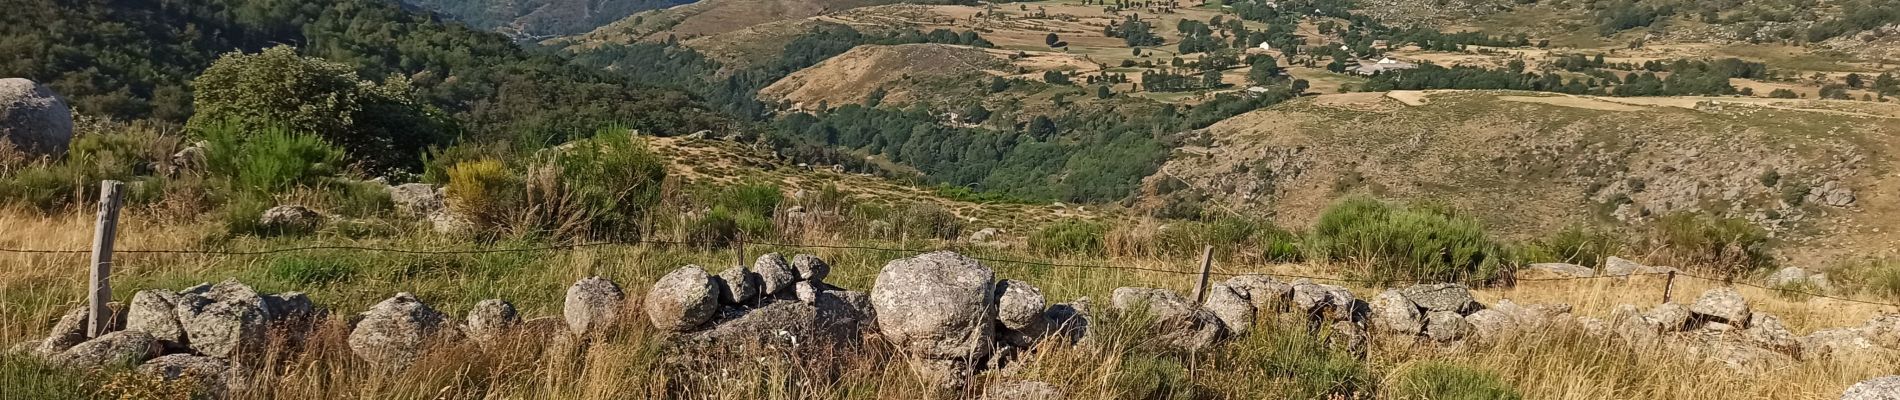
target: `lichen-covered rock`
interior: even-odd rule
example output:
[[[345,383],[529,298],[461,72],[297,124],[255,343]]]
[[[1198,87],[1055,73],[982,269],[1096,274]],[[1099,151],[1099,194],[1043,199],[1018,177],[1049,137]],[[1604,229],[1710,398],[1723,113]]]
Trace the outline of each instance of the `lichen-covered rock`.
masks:
[[[77,368],[95,368],[126,364],[136,365],[159,355],[164,347],[150,335],[142,331],[123,330],[105,334],[74,346],[49,358],[52,363]]]
[[[1064,339],[1068,345],[1082,342],[1089,333],[1090,317],[1088,313],[1088,298],[1082,298],[1069,303],[1059,303],[1049,306],[1045,313],[1049,326],[1049,337],[1056,337]]]
[[[564,301],[563,314],[571,333],[583,337],[602,333],[615,323],[624,305],[625,295],[619,286],[610,280],[597,276],[592,276],[578,281],[569,288]]]
[[[1858,329],[1848,328],[1838,328],[1818,331],[1798,339],[1801,357],[1812,360],[1836,357],[1863,355],[1880,352],[1885,349],[1863,335]]]
[[[0,139],[11,141],[13,146],[29,154],[37,156],[58,155],[65,153],[74,135],[74,124],[71,109],[50,87],[24,78],[0,78]]]
[[[964,360],[969,366],[987,358],[992,342],[997,310],[994,271],[975,260],[953,252],[934,252],[888,262],[877,275],[871,294],[871,301],[878,315],[877,324],[882,335],[903,350],[920,357],[937,360]],[[941,363],[924,363],[925,366],[941,366]],[[945,377],[950,375],[930,374]]]
[[[1437,284],[1420,284],[1400,289],[1400,293],[1423,309],[1429,312],[1448,312],[1461,314],[1469,312],[1477,307],[1477,303],[1470,293],[1468,288],[1461,284],[1447,283]]]
[[[1680,331],[1686,329],[1693,315],[1689,308],[1676,303],[1662,303],[1647,312],[1642,316],[1666,332]]]
[[[180,293],[175,310],[179,321],[187,336],[186,340],[192,349],[203,355],[227,359],[247,355],[261,354],[261,348],[266,343],[268,330],[272,317],[263,297],[250,287],[234,280],[227,280],[203,290],[190,290]]]
[[[1472,329],[1471,333],[1481,340],[1495,340],[1515,334],[1523,329],[1517,317],[1505,311],[1496,309],[1482,309],[1465,316],[1464,319]]]
[[[389,188],[390,197],[397,209],[409,215],[416,216],[427,216],[444,209],[446,204],[444,193],[433,185],[422,183],[408,183]]]
[[[1723,323],[1745,329],[1750,316],[1749,306],[1740,293],[1731,287],[1718,287],[1704,292],[1689,309],[1700,319]]]
[[[1611,256],[1605,259],[1603,266],[1603,275],[1608,276],[1628,276],[1634,274],[1641,274],[1648,273],[1649,267],[1627,259]]]
[[[1783,353],[1797,353],[1800,348],[1799,338],[1795,335],[1775,316],[1765,313],[1758,312],[1752,314],[1748,327],[1743,333],[1744,338],[1761,346]]]
[[[313,232],[324,222],[324,218],[320,213],[300,205],[279,205],[264,211],[260,216],[258,222],[260,228],[277,232],[292,233]]]
[[[1528,265],[1528,269],[1534,273],[1556,278],[1581,278],[1594,277],[1596,273],[1593,269],[1579,265],[1564,263],[1537,263]]]
[[[353,353],[374,365],[402,368],[412,363],[421,355],[425,345],[443,333],[448,321],[448,317],[430,307],[406,291],[381,302],[362,314],[362,319],[349,334],[347,342]]]
[[[217,358],[184,354],[173,354],[154,358],[138,366],[136,372],[167,382],[189,380],[199,393],[204,394],[207,398],[218,399],[226,398],[241,379],[228,362]]]
[[[490,346],[508,330],[518,325],[521,321],[515,307],[509,302],[499,299],[488,299],[479,302],[470,310],[465,320],[464,331],[472,340],[483,346]]]
[[[800,280],[813,281],[821,281],[829,275],[830,267],[825,261],[814,255],[808,254],[798,254],[793,258],[792,265]]]
[[[1060,400],[1066,398],[1066,392],[1052,384],[1036,381],[1009,381],[992,384],[986,389],[980,400]]]
[[[713,277],[697,266],[689,265],[673,271],[660,278],[647,293],[644,302],[644,310],[654,326],[659,329],[677,332],[694,330],[711,319],[719,309],[718,299],[721,288],[714,284]]]
[[[799,272],[778,253],[767,253],[757,258],[752,269],[761,279],[761,295],[772,295],[792,290],[794,285],[799,279]]]
[[[180,297],[175,293],[161,288],[136,292],[127,310],[126,329],[145,332],[168,347],[178,348],[185,345],[187,336],[177,317],[175,301]]]
[[[1900,400],[1900,374],[1869,379],[1855,384],[1844,391],[1841,400]]]
[[[1226,334],[1225,324],[1212,313],[1194,304],[1173,291],[1164,289],[1123,287],[1114,290],[1110,305],[1123,314],[1144,313],[1154,319],[1153,327],[1156,331],[1154,339],[1161,345],[1175,350],[1196,351],[1210,347]]]
[[[1021,330],[1042,323],[1045,299],[1040,289],[1026,282],[1014,280],[1002,280],[997,283],[998,311],[998,321],[1004,328]]]
[[[734,266],[720,273],[717,280],[721,287],[719,299],[721,303],[732,305],[750,305],[760,294],[762,282],[758,275],[752,273],[741,266]]]
[[[817,296],[825,290],[820,287],[821,283],[816,284],[811,281],[798,281],[793,284],[793,288],[789,292],[789,298],[800,302],[811,303],[817,301]]]
[[[64,351],[73,346],[86,341],[88,337],[88,328],[89,308],[83,304],[70,309],[57,320],[48,336],[34,349],[33,353],[41,355],[53,355]],[[125,324],[126,313],[123,306],[116,302],[108,304],[109,315],[108,324],[104,330],[108,332],[120,330]]]
[[[1859,328],[1863,335],[1879,345],[1891,349],[1900,350],[1900,314],[1883,314],[1870,319]]]
[[[1463,339],[1471,334],[1473,326],[1456,312],[1446,311],[1433,311],[1426,314],[1425,334],[1433,340],[1441,342],[1449,342]]]
[[[1256,309],[1248,298],[1244,297],[1240,292],[1223,284],[1213,284],[1208,290],[1203,307],[1214,314],[1233,335],[1245,335],[1249,333],[1256,321]]]
[[[1223,284],[1241,294],[1249,300],[1256,310],[1278,312],[1286,310],[1292,301],[1291,297],[1293,292],[1292,285],[1279,282],[1268,276],[1255,274],[1235,276],[1227,280]]]
[[[1417,335],[1422,333],[1424,329],[1424,316],[1417,305],[1396,290],[1386,290],[1377,295],[1371,304],[1374,326],[1384,331],[1409,335]]]

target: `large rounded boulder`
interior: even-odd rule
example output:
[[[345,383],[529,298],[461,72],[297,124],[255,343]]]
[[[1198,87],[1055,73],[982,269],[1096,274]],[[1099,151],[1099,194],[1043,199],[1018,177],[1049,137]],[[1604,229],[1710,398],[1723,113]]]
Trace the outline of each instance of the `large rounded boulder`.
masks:
[[[74,123],[70,107],[46,86],[27,79],[17,78],[0,79],[0,138],[10,141],[10,145],[29,154],[42,156],[64,154],[73,137]]]
[[[602,333],[615,322],[625,301],[625,294],[616,283],[598,276],[593,276],[578,281],[570,287],[566,294],[563,312],[563,316],[573,334],[583,336]]]
[[[978,364],[986,357],[992,346],[996,314],[994,272],[974,259],[952,252],[935,252],[887,262],[876,278],[871,294],[871,302],[877,315],[876,320],[882,336],[913,356],[912,366],[925,377],[942,386],[960,387],[969,372],[967,367],[948,368]]]
[[[374,365],[397,367],[404,367],[415,361],[421,354],[425,345],[437,337],[448,324],[448,317],[430,307],[409,293],[400,293],[374,306],[362,315],[362,319],[348,336],[348,345],[355,354]]]
[[[248,352],[253,354],[261,350],[267,339],[268,330],[272,317],[263,296],[250,287],[233,280],[227,280],[214,286],[189,289],[180,294],[175,305],[178,320],[192,349],[203,355],[221,358],[232,358]]]
[[[700,267],[691,265],[672,271],[658,280],[644,298],[644,309],[649,319],[656,328],[669,331],[680,332],[694,330],[713,318],[719,310],[720,285],[715,284],[714,278]]]

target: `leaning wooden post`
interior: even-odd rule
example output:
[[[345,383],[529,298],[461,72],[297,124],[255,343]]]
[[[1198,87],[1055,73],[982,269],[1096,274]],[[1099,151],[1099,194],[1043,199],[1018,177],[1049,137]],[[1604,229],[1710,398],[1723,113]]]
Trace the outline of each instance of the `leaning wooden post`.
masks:
[[[120,208],[123,182],[107,180],[100,183],[100,207],[98,212],[92,250],[89,286],[89,313],[87,334],[89,338],[104,334],[111,317],[107,305],[111,298],[109,279],[111,268],[113,248],[116,234],[116,225]]]
[[[1195,305],[1204,303],[1206,294],[1206,289],[1208,284],[1211,265],[1211,261],[1213,246],[1207,244],[1204,249],[1197,281],[1194,290]]]

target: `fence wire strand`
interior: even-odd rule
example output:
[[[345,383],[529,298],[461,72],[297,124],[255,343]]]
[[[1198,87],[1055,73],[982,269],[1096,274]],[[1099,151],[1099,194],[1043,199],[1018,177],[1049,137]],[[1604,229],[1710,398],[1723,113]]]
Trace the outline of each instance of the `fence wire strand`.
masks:
[[[196,249],[142,249],[114,250],[114,253],[137,254],[178,254],[236,256],[255,256],[310,251],[359,251],[425,255],[465,255],[557,251],[569,251],[586,248],[622,245],[638,245],[691,246],[689,242],[648,239],[636,240],[604,241],[527,247],[450,250],[420,250],[369,246],[335,245],[301,246],[249,251]],[[1194,271],[1094,264],[1061,263],[966,255],[972,259],[989,262],[1058,268],[1133,271],[1190,275],[1199,274]],[[1266,272],[1228,272],[1212,271],[1209,275],[1220,276],[1263,275],[1277,278],[1346,283],[1371,284],[1419,283],[1444,282],[1438,279],[1355,279]],[[1725,279],[1713,278],[1677,271],[1675,275],[1707,281],[1862,304],[1900,308],[1900,304],[1860,300],[1793,289],[1772,287]],[[742,242],[748,245],[788,248],[874,251],[914,254],[922,254],[939,250],[892,248],[856,245],[837,245],[767,242]],[[1671,272],[1644,273],[1544,278],[1505,278],[1510,283],[1595,280],[1600,279],[1625,279],[1633,277],[1667,275]],[[0,253],[29,254],[89,254],[91,250],[0,248]],[[1457,283],[1481,284],[1485,281],[1466,281]]]

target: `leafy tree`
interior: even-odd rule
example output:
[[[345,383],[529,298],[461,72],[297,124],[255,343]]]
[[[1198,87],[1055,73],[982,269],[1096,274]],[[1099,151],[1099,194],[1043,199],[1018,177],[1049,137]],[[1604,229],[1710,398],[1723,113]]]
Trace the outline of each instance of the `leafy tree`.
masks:
[[[276,46],[256,54],[229,53],[221,57],[193,81],[197,113],[191,118],[190,126],[202,129],[212,124],[234,123],[247,132],[278,124],[294,130],[312,132],[332,143],[338,144],[373,167],[384,168],[420,166],[416,156],[426,147],[439,144],[447,137],[447,124],[438,112],[413,96],[408,81],[399,77],[382,84],[359,79],[353,69],[346,65],[297,55],[292,47]]]
[[[1266,85],[1275,82],[1279,80],[1280,70],[1275,59],[1271,57],[1263,56],[1254,61],[1248,75],[1250,80],[1257,85]]]
[[[1863,76],[1857,73],[1850,73],[1845,78],[1845,84],[1851,88],[1862,88],[1865,84]]]

